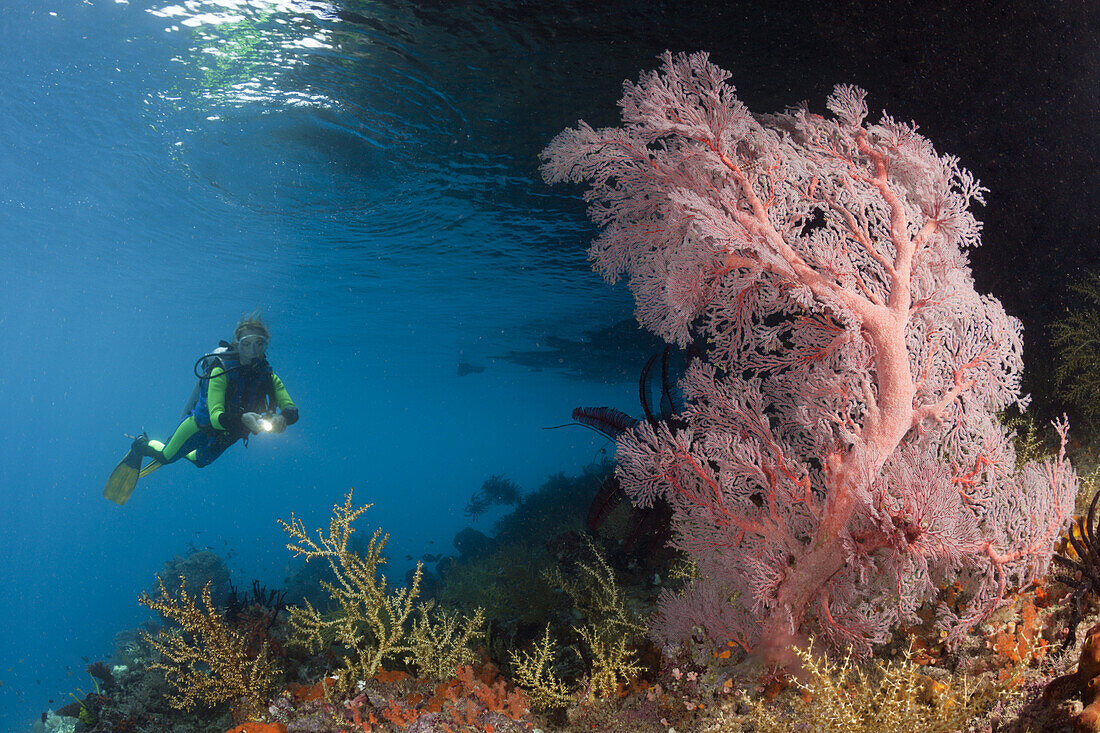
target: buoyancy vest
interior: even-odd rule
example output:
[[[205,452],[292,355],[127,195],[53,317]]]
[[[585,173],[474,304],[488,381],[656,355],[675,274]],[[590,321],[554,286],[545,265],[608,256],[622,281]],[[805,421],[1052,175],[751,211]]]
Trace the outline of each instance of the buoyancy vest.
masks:
[[[216,367],[222,367],[226,381],[226,389],[224,402],[225,412],[238,415],[245,412],[265,413],[274,409],[277,405],[272,380],[273,370],[266,360],[248,367],[241,367],[235,351],[229,350],[213,355],[203,364],[207,378]],[[210,416],[208,403],[209,383],[203,380],[196,403],[190,412],[200,429],[209,430],[213,429]]]

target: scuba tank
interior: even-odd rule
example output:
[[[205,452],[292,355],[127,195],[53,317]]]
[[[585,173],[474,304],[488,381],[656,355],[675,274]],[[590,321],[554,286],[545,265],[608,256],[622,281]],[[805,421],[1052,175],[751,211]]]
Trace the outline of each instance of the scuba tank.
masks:
[[[200,357],[195,363],[193,368],[197,381],[186,403],[182,413],[181,420],[187,418],[199,400],[204,382],[210,378],[210,374],[214,367],[219,366],[221,362],[220,356],[232,351],[232,345],[224,340],[220,340],[219,345],[215,350]]]

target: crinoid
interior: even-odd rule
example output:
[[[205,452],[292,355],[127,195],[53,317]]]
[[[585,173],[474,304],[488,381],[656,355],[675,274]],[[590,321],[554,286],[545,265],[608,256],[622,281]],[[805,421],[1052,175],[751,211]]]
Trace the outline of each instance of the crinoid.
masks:
[[[670,375],[670,359],[671,347],[666,347],[661,353],[652,355],[642,369],[639,380],[639,400],[647,422],[657,431],[659,425],[664,424],[674,431],[680,426],[673,398]],[[647,538],[643,551],[650,554],[666,544],[670,531],[671,509],[664,500],[658,499],[648,508],[632,507],[631,527],[622,549],[626,552],[632,552],[640,539]],[[613,440],[636,427],[641,421],[614,408],[608,407],[577,407],[572,414],[573,420],[600,433]],[[586,521],[589,531],[596,532],[610,514],[626,497],[615,474],[611,474],[603,482],[592,501]],[[661,366],[660,377],[660,391],[656,406],[652,404],[651,376],[659,358]],[[698,350],[692,346],[684,353],[687,363],[698,356]]]
[[[1070,571],[1069,575],[1058,574],[1053,576],[1054,579],[1065,584],[1073,589],[1071,596],[1071,613],[1065,646],[1075,645],[1077,627],[1083,619],[1086,596],[1092,595],[1100,597],[1100,538],[1098,538],[1097,511],[1100,500],[1100,490],[1093,496],[1085,517],[1074,522],[1068,534],[1066,555],[1054,554],[1053,559],[1059,564]],[[1076,558],[1066,556],[1071,546]]]

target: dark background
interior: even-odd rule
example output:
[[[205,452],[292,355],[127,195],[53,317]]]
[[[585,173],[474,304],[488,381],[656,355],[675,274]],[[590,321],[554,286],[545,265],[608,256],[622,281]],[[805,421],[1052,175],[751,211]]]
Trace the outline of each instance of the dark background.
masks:
[[[1027,388],[1045,403],[1050,387],[1049,325],[1081,300],[1067,288],[1097,267],[1098,193],[1094,166],[1097,159],[1100,77],[1100,2],[879,2],[852,0],[825,3],[667,2],[480,3],[463,6],[420,4],[414,12],[421,29],[440,29],[442,42],[457,44],[455,54],[484,59],[484,69],[456,70],[451,80],[461,96],[492,112],[480,121],[472,108],[470,118],[475,132],[481,124],[489,148],[503,153],[534,179],[537,153],[553,135],[582,118],[595,126],[616,124],[622,81],[654,67],[659,52],[708,50],[714,62],[731,71],[740,96],[753,112],[770,112],[807,99],[811,107],[824,112],[824,99],[835,83],[854,83],[868,90],[872,119],[883,109],[901,120],[914,121],[940,152],[955,155],[988,187],[987,205],[975,212],[984,223],[983,245],[970,254],[979,291],[995,294],[1025,324],[1025,355],[1029,372]]]

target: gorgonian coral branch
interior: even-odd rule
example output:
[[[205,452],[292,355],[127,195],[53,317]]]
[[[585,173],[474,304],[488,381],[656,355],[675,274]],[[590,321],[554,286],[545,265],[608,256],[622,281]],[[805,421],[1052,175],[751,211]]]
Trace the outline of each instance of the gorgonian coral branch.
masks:
[[[788,650],[814,632],[864,653],[956,577],[965,585],[962,605],[941,609],[941,622],[954,638],[997,606],[1008,591],[1047,571],[1053,543],[1072,509],[1077,478],[1063,456],[1016,474],[1011,440],[993,413],[1019,401],[1022,353],[1021,326],[994,298],[976,293],[964,250],[979,243],[981,226],[969,208],[984,201],[985,189],[950,155],[940,155],[915,127],[885,115],[870,123],[865,91],[841,84],[828,99],[829,117],[798,108],[776,115],[753,115],[706,54],[663,54],[660,68],[624,85],[621,126],[597,130],[583,123],[555,138],[542,154],[545,180],[585,182],[590,214],[602,230],[588,252],[597,270],[610,280],[628,276],[640,323],[672,343],[708,343],[704,358],[694,361],[681,382],[686,407],[676,431],[642,424],[617,439],[622,488],[643,505],[663,498],[673,507],[678,546],[692,556],[700,575],[681,597],[664,596],[656,636],[671,642],[699,623],[715,638],[760,651],[771,661],[794,661]]]

